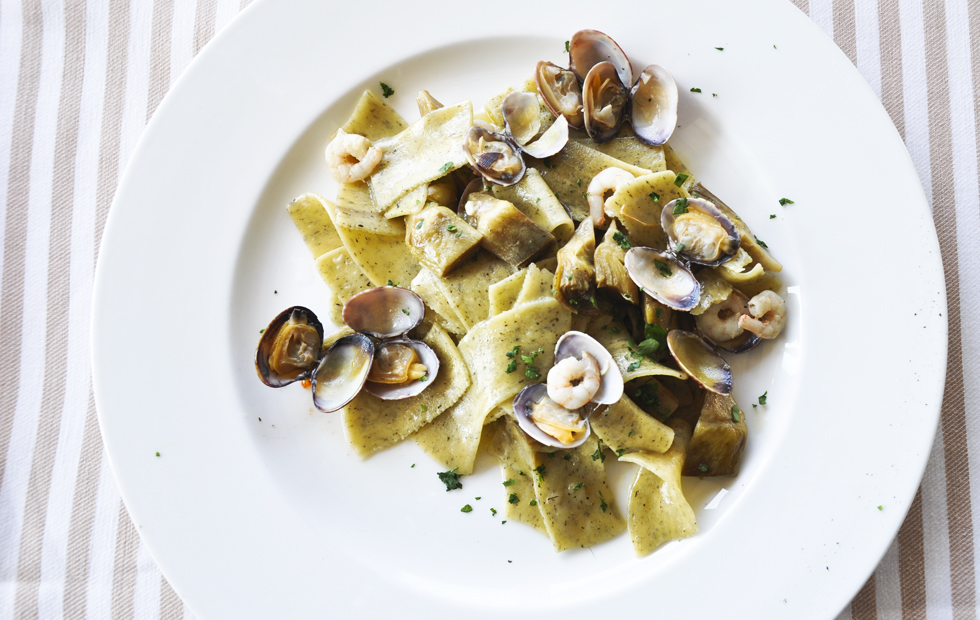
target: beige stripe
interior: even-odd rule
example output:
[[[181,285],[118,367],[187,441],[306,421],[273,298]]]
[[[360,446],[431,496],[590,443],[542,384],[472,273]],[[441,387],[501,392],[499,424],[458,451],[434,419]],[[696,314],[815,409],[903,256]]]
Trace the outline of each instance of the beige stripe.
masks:
[[[15,615],[21,617],[35,613],[41,572],[41,549],[53,468],[57,446],[65,389],[68,319],[70,246],[76,141],[78,130],[85,46],[85,3],[72,1],[65,8],[66,39],[64,54],[65,58],[54,157],[47,298],[45,374],[37,435],[26,501],[18,564],[18,582]]]
[[[114,565],[112,607],[112,620],[125,620],[134,617],[134,594],[136,581],[139,538],[126,509],[124,504],[120,499],[119,506],[119,515],[116,542],[116,551]]]
[[[42,15],[40,3],[24,0],[22,46],[13,126],[11,137],[11,151],[3,251],[4,255],[2,282],[0,293],[0,320],[4,328],[0,331],[0,376],[3,380],[0,384],[0,449],[0,482],[6,469],[6,461],[12,430],[20,367],[26,242],[30,173],[35,117],[40,75],[42,36]]]
[[[974,102],[975,128],[975,137],[977,146],[980,147],[980,2],[972,0],[967,3],[969,14],[969,26],[971,46],[971,56]],[[978,157],[978,173],[980,173],[980,157]]]
[[[240,9],[240,11],[245,9],[245,8],[251,4],[252,0],[241,0]]]
[[[904,142],[905,134],[904,102],[902,68],[901,33],[899,11],[899,0],[879,0],[879,24],[882,84],[882,102]]]
[[[851,604],[851,610],[852,620],[877,620],[877,611],[875,587],[875,577],[872,575],[854,598]]]
[[[853,64],[857,65],[855,13],[854,0],[833,0],[834,35],[835,41]]]
[[[169,88],[170,80],[170,52],[174,11],[172,0],[156,0],[152,20],[152,36],[150,62],[149,87],[149,93],[147,109],[147,122],[150,119]]]
[[[184,606],[181,600],[165,578],[161,576],[161,609],[160,620],[183,620],[184,612],[183,610]]]
[[[946,379],[942,410],[942,426],[947,476],[947,500],[950,538],[951,584],[954,618],[975,619],[976,615],[974,544],[964,394],[959,281],[948,79],[944,5],[942,0],[924,0],[926,66],[928,89],[930,150],[933,196],[933,213],[941,247],[948,294],[949,347]]]
[[[805,14],[809,15],[809,0],[792,0],[793,3]]]
[[[90,545],[94,520],[101,462],[102,444],[95,408],[93,395],[90,391],[78,476],[73,500],[67,550],[64,604],[64,612],[66,620],[84,620],[86,613],[86,598],[90,553]]]
[[[899,562],[899,576],[901,589],[902,620],[926,620],[926,592],[921,490],[915,496],[905,520],[898,534]]]
[[[197,9],[195,20],[194,51],[195,56],[214,35],[216,19],[216,0],[198,0]]]

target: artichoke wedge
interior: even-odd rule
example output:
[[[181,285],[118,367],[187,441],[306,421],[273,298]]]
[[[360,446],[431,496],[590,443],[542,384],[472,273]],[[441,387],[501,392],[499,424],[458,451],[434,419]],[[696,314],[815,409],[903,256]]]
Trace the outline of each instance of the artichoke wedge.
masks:
[[[632,247],[626,236],[617,229],[616,222],[612,219],[602,241],[596,248],[594,258],[597,288],[610,290],[632,304],[639,304],[640,295],[638,287],[629,276],[625,268],[624,261],[627,250]]]
[[[596,249],[594,230],[591,218],[587,218],[582,221],[571,239],[557,254],[557,265],[554,282],[557,300],[573,312],[594,313],[597,307],[595,299],[596,283],[596,270],[594,264],[594,256]]]
[[[746,441],[747,431],[744,414],[730,395],[721,395],[707,392],[700,417],[694,430],[683,472],[686,476],[734,476],[738,474]]]

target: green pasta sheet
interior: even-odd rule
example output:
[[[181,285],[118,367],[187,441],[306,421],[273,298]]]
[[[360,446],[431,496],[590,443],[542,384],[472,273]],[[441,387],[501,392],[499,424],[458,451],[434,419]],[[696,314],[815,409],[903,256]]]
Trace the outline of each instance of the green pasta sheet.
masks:
[[[618,189],[606,202],[607,208],[619,217],[634,244],[663,250],[667,247],[667,240],[661,225],[661,216],[665,205],[675,199],[688,197],[688,193],[683,188],[675,185],[676,177],[673,172],[663,171],[640,177]]]
[[[516,269],[512,266],[484,250],[479,250],[475,255],[465,260],[451,272],[444,277],[436,279],[436,284],[458,315],[464,327],[468,330],[490,316],[490,307],[488,291],[491,285],[500,281],[515,273]]]
[[[619,367],[623,375],[624,382],[647,376],[671,376],[682,380],[688,378],[685,373],[661,364],[646,357],[636,352],[630,344],[629,332],[619,323],[607,315],[599,315],[590,322],[587,333],[594,338],[608,350]]]
[[[373,213],[377,214],[382,213],[377,207],[371,195],[369,187],[366,182],[358,182],[354,183],[345,183],[340,185],[337,192],[337,198],[336,203],[339,208],[349,211],[365,213]]]
[[[575,225],[554,193],[536,169],[529,167],[520,182],[510,187],[494,185],[491,190],[496,198],[510,202],[539,226],[553,235],[559,245],[571,238]]]
[[[346,303],[353,296],[374,286],[352,259],[346,248],[342,246],[323,255],[316,260],[316,268],[321,277],[331,290],[342,303]]]
[[[554,274],[548,270],[538,268],[535,264],[531,264],[528,268],[527,275],[522,284],[521,290],[514,302],[513,307],[543,299],[553,298],[552,289]]]
[[[497,406],[512,398],[527,385],[538,381],[528,377],[523,363],[509,373],[505,371],[511,359],[506,354],[518,345],[525,353],[542,349],[535,361],[535,367],[543,374],[554,363],[554,348],[558,338],[568,330],[571,323],[570,312],[553,299],[549,298],[525,304],[484,321],[473,328],[460,340],[458,348],[471,374],[471,386],[458,403],[416,434],[416,440],[420,447],[436,460],[449,468],[456,468],[459,474],[472,473],[483,427],[488,414]]]
[[[589,216],[589,208],[587,198],[588,184],[596,174],[609,167],[620,167],[637,177],[650,174],[650,170],[631,165],[574,141],[569,141],[557,155],[539,160],[529,160],[529,164],[539,171],[543,179],[562,203],[568,207],[575,221],[580,221]]]
[[[428,183],[468,163],[462,145],[464,136],[472,125],[473,117],[471,102],[466,102],[442,108],[425,115],[396,136],[378,141],[375,145],[382,149],[384,155],[369,180],[373,199],[381,211],[386,211],[400,198],[423,183]]]
[[[287,205],[287,211],[297,229],[301,234],[308,248],[315,259],[341,246],[341,241],[337,231],[327,210],[325,199],[314,193],[307,193],[298,197]]]
[[[646,413],[624,394],[619,401],[592,415],[590,421],[592,430],[603,443],[618,454],[625,452],[640,452],[663,453],[670,447],[674,437],[673,429]]]
[[[365,90],[347,122],[342,128],[346,133],[363,135],[373,142],[378,140],[396,135],[408,127],[408,123],[391,107],[371,91]]]
[[[644,143],[634,136],[614,138],[601,144],[596,143],[590,139],[577,140],[581,144],[632,165],[655,172],[663,171],[667,169],[665,154],[663,146],[652,146]]]
[[[423,267],[412,281],[410,289],[422,298],[428,308],[436,315],[433,319],[451,333],[461,336],[466,333],[466,329],[463,325],[456,310],[451,306],[439,287],[437,282],[439,278]]]
[[[489,312],[490,316],[495,316],[503,312],[512,308],[521,292],[523,284],[528,272],[527,267],[496,283],[489,286]]]
[[[495,432],[489,451],[498,458],[502,469],[503,491],[505,503],[504,515],[507,519],[521,522],[532,526],[543,534],[548,535],[536,497],[532,475],[532,450],[526,435],[521,431],[513,417],[506,415],[493,423],[493,428],[487,428],[488,432]]]
[[[596,437],[589,437],[584,444],[574,449],[557,451],[552,453],[536,452],[532,453],[533,472],[528,472],[533,478],[536,499],[542,515],[546,529],[557,551],[594,546],[615,537],[626,529],[626,524],[615,508],[612,491],[608,483],[602,460],[592,458],[599,448]]]
[[[415,397],[399,400],[381,400],[363,391],[343,409],[343,416],[346,434],[350,443],[358,454],[363,458],[401,441],[431,421],[456,402],[469,387],[470,377],[462,357],[447,333],[437,325],[424,323],[409,336],[422,340],[434,350],[440,361],[439,371],[432,384]]]
[[[638,557],[647,555],[665,543],[690,537],[697,533],[698,529],[694,511],[682,493],[681,477],[688,445],[691,435],[690,427],[685,421],[676,420],[671,423],[675,432],[673,443],[668,451],[662,454],[634,453],[620,457],[621,461],[637,464],[640,468],[630,488],[627,519],[631,539]]]

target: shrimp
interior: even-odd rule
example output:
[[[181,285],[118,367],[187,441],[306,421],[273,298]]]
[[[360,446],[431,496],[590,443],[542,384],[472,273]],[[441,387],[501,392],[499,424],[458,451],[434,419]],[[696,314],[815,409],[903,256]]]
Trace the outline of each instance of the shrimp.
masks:
[[[786,309],[784,300],[777,294],[770,290],[765,290],[755,296],[748,302],[747,307],[750,314],[743,314],[739,319],[739,326],[764,339],[772,339],[777,337],[782,331],[785,325],[785,319]]]
[[[588,186],[588,202],[590,209],[590,213],[594,226],[600,227],[605,225],[606,219],[605,204],[608,198],[607,194],[613,193],[635,178],[632,174],[620,168],[611,167],[601,171],[593,177]]]
[[[695,318],[698,329],[703,335],[717,343],[727,342],[743,333],[744,329],[740,324],[740,318],[749,312],[747,305],[749,299],[743,294],[734,289],[727,299],[711,305],[705,312]]]
[[[336,136],[326,147],[325,156],[329,171],[338,182],[345,183],[354,183],[366,179],[373,171],[382,158],[383,152],[379,147],[375,147],[367,138],[358,134],[349,134],[339,129]]]
[[[600,367],[596,359],[587,353],[582,353],[582,359],[570,357],[564,359],[550,369],[548,374],[547,387],[548,395],[551,399],[567,409],[573,410],[580,408],[590,401],[599,390],[601,379]]]

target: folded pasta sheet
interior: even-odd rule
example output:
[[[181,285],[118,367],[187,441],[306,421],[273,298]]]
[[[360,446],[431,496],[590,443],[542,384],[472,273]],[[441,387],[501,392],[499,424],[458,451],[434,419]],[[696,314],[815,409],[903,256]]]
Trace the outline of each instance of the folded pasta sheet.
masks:
[[[673,441],[674,435],[673,429],[657,420],[642,410],[628,397],[624,394],[620,400],[590,417],[591,428],[603,443],[615,451],[662,453],[668,449]]]
[[[373,287],[372,283],[351,258],[349,252],[342,246],[317,258],[316,267],[318,272],[324,281],[341,302],[345,303],[356,294]]]
[[[568,207],[575,221],[580,221],[589,215],[589,208],[586,195],[589,183],[596,174],[609,167],[619,167],[636,176],[651,174],[650,170],[634,166],[576,142],[569,141],[560,153],[549,158],[538,160],[532,164],[540,173],[545,182],[554,192],[558,199]]]
[[[421,340],[433,348],[440,361],[439,371],[432,384],[416,397],[400,400],[381,400],[363,391],[346,406],[343,413],[346,433],[351,444],[360,456],[365,457],[401,441],[429,422],[457,401],[470,385],[470,377],[461,355],[447,333],[437,325],[429,324],[425,335],[413,333],[412,337],[422,336]],[[426,330],[425,326],[418,329]]]
[[[355,183],[342,183],[338,189],[336,203],[339,208],[349,211],[372,213],[384,213],[379,211],[371,195],[369,186],[363,182]]]
[[[748,432],[744,414],[730,395],[721,395],[709,392],[706,396],[690,443],[688,463],[684,468],[684,475],[701,476],[733,476],[738,475]]]
[[[664,543],[689,537],[697,533],[698,528],[694,512],[684,496],[681,487],[681,475],[691,434],[690,428],[684,421],[676,420],[671,423],[675,432],[673,444],[665,454],[634,453],[623,456],[620,460],[641,466],[631,486],[628,510],[628,523],[631,540],[638,556],[646,556]]]
[[[641,377],[665,375],[675,377],[679,379],[686,379],[687,375],[680,371],[660,364],[634,351],[630,344],[630,339],[628,331],[609,316],[598,316],[589,323],[587,333],[594,338],[607,349],[621,370],[625,382]]]
[[[655,172],[659,172],[667,169],[664,147],[647,145],[634,136],[615,138],[599,145],[590,139],[578,140],[583,145],[630,164]]]
[[[574,223],[551,189],[535,168],[528,168],[520,182],[510,187],[494,185],[491,190],[496,198],[510,202],[539,226],[553,235],[559,244],[563,243],[571,237],[574,231]]]
[[[455,310],[464,326],[468,330],[478,323],[488,318],[490,314],[488,292],[490,285],[500,281],[514,273],[517,269],[482,249],[471,258],[466,260],[443,278],[437,278],[436,283],[448,302]]]
[[[508,277],[489,286],[489,312],[490,316],[495,316],[503,312],[512,308],[522,290],[523,284],[528,272],[528,268],[524,268]]]
[[[596,438],[590,436],[584,444],[574,449],[552,453],[533,452],[533,475],[536,500],[539,507],[548,533],[557,551],[594,546],[614,537],[626,529],[626,525],[614,506],[613,494],[608,484],[602,460],[592,458],[599,448]]]
[[[308,248],[315,259],[341,246],[341,240],[327,210],[325,199],[314,193],[307,193],[296,198],[287,206],[287,210],[294,224],[303,237]]]
[[[527,269],[527,275],[522,284],[521,290],[514,302],[513,307],[543,299],[553,298],[552,290],[552,286],[554,279],[554,274],[547,270],[538,268],[535,264],[531,264]]]
[[[419,272],[420,266],[405,246],[403,237],[383,235],[340,227],[338,233],[351,258],[375,286],[384,286],[390,281],[394,283],[407,286]]]
[[[541,350],[535,361],[535,367],[543,373],[554,364],[554,348],[558,338],[569,329],[571,322],[570,312],[553,299],[549,298],[525,304],[484,321],[472,328],[459,342],[459,350],[471,373],[472,381],[470,388],[457,404],[416,434],[417,443],[432,457],[449,468],[456,467],[459,474],[468,474],[472,472],[483,426],[487,416],[495,407],[512,398],[525,386],[535,382],[523,366],[510,372],[505,371],[511,358],[506,355],[516,346],[527,352]]]
[[[391,107],[371,91],[365,90],[346,124],[341,128],[347,133],[362,135],[373,141],[393,136],[401,132],[408,127],[408,123]]]
[[[531,463],[532,451],[526,435],[519,428],[513,418],[505,416],[493,425],[494,437],[490,446],[490,452],[498,458],[502,469],[505,504],[504,516],[508,519],[518,521],[529,525],[548,536],[536,498],[532,476],[533,468]]]
[[[375,143],[385,153],[370,179],[371,189],[375,202],[382,211],[386,211],[400,198],[421,184],[430,182],[468,163],[462,147],[464,135],[472,125],[472,104],[468,101],[429,112],[398,135]]]
[[[451,306],[437,284],[437,277],[428,270],[423,268],[411,282],[411,289],[423,299],[427,306],[437,315],[433,319],[451,333],[461,336],[466,333],[466,329],[463,325],[456,310]]]

